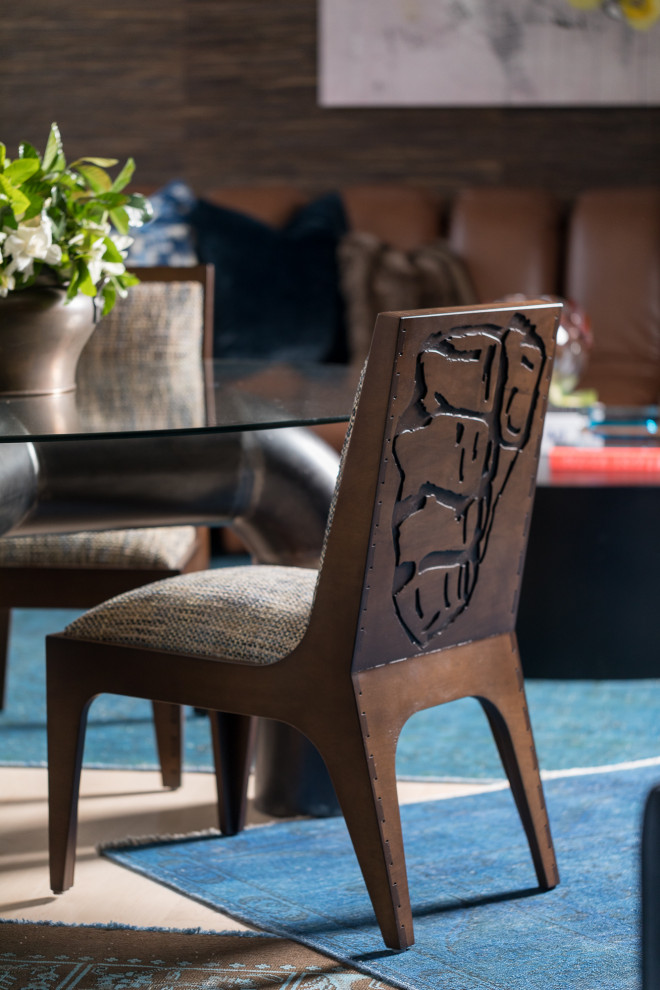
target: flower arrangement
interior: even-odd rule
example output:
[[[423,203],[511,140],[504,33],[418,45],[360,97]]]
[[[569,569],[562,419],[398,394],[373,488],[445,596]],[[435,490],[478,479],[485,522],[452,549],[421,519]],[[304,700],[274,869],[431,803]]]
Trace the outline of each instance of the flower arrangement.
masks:
[[[133,176],[135,164],[130,158],[113,180],[106,169],[118,164],[116,159],[86,157],[67,164],[58,127],[53,122],[43,156],[30,143],[20,143],[17,159],[8,159],[4,145],[0,143],[0,296],[44,283],[65,288],[67,302],[81,293],[101,301],[103,316],[111,310],[118,296],[125,296],[128,288],[140,280],[125,270],[124,258],[132,240],[128,235],[129,227],[138,227],[151,218],[151,206],[144,196],[123,192]]]
[[[599,9],[609,15],[624,21],[630,26],[638,30],[648,30],[660,17],[660,0],[567,0],[573,7],[584,10]]]

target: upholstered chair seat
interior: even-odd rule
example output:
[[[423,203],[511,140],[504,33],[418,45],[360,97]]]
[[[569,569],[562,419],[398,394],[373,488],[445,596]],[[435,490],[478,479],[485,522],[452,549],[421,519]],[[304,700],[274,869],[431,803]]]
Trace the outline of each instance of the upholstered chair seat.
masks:
[[[317,570],[292,567],[267,565],[256,567],[248,565],[197,572],[166,579],[126,592],[90,610],[67,626],[65,635],[80,639],[174,651],[250,664],[267,664],[277,661],[292,651],[303,637],[311,611],[317,577]]]
[[[196,544],[197,532],[194,526],[176,526],[117,530],[97,532],[84,531],[67,534],[50,534],[20,537],[6,537],[0,541],[0,567],[83,567],[146,568],[177,570],[188,560]]]

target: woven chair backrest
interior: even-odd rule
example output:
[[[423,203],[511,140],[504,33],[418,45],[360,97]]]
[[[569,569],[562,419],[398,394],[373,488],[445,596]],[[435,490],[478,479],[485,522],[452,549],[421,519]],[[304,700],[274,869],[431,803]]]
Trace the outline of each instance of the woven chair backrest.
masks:
[[[126,299],[118,299],[112,311],[101,319],[84,349],[79,362],[79,386],[81,402],[86,411],[88,427],[93,428],[105,423],[111,428],[115,408],[125,428],[126,422],[123,399],[127,386],[139,398],[134,407],[136,429],[155,429],[165,423],[191,427],[204,425],[206,396],[202,357],[205,338],[205,293],[203,284],[193,278],[188,281],[176,279],[166,281],[144,281],[129,289]],[[144,375],[144,368],[161,368],[156,385],[153,375]]]

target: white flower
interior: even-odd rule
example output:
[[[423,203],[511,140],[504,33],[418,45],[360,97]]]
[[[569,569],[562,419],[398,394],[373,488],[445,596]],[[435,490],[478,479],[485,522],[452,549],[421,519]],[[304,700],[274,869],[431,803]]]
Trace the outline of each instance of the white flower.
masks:
[[[126,206],[124,208],[128,218],[128,223],[130,227],[139,227],[143,226],[144,222],[142,218],[142,212],[134,207]]]
[[[17,271],[22,273],[27,277],[32,276],[34,260],[39,260],[51,265],[57,265],[61,262],[62,256],[61,248],[52,242],[52,224],[46,213],[42,214],[30,220],[19,223],[17,229],[13,230],[5,228],[4,255],[12,259],[6,270],[6,274],[10,276]]]
[[[120,252],[126,252],[130,246],[135,242],[133,237],[126,235],[113,234],[111,237],[112,241]]]
[[[125,267],[123,263],[115,262],[102,261],[102,271],[104,275],[115,276],[122,275],[125,271]]]
[[[14,276],[6,272],[0,271],[0,297],[6,297],[9,291],[12,291],[15,287],[15,280]]]
[[[105,239],[102,237],[95,240],[87,252],[85,258],[90,278],[95,286],[106,276],[120,275],[125,272],[125,267],[123,263],[104,260],[103,256],[106,250]]]

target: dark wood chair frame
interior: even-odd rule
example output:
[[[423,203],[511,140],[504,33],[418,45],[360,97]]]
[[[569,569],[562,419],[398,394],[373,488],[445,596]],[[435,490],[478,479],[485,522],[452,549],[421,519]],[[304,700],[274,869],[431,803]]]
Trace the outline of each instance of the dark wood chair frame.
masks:
[[[180,569],[97,567],[82,565],[64,568],[46,566],[0,567],[0,709],[4,708],[4,699],[12,608],[89,608],[122,592],[163,578],[208,568],[210,560],[210,534],[207,527],[198,527],[195,543]],[[189,267],[154,266],[147,268],[132,269],[142,282],[198,281],[203,287],[203,316],[202,359],[211,358],[213,343],[213,315],[214,269],[212,265],[197,265]],[[181,784],[182,708],[153,704],[157,746],[164,786],[175,788]]]
[[[302,731],[318,749],[330,773],[386,946],[401,950],[414,942],[396,783],[395,752],[400,729],[414,712],[466,696],[476,696],[486,713],[528,841],[540,889],[551,889],[559,880],[528,712],[514,628],[560,306],[531,302],[520,307],[497,306],[379,315],[344,459],[309,624],[301,642],[288,656],[268,665],[248,665],[215,658],[76,639],[59,634],[47,638],[50,841],[51,886],[58,893],[73,883],[79,780],[87,710],[95,695],[110,692],[211,709],[217,763],[220,828],[229,835],[243,826],[254,716],[280,720]],[[441,537],[447,514],[433,537],[416,512],[445,510],[450,503],[464,533],[468,516],[478,524],[458,557]],[[476,479],[478,494],[471,517],[455,491]],[[429,610],[426,580],[437,581],[445,569],[443,600]]]

